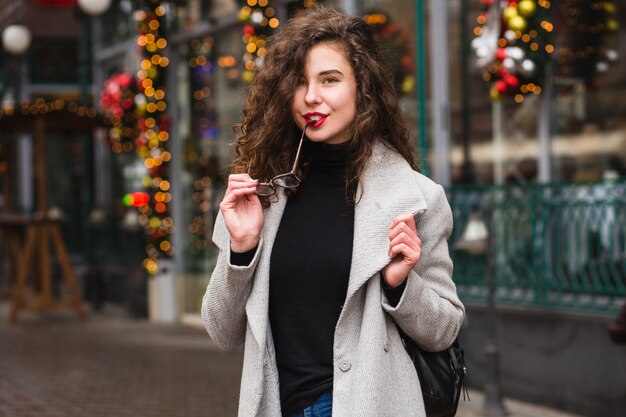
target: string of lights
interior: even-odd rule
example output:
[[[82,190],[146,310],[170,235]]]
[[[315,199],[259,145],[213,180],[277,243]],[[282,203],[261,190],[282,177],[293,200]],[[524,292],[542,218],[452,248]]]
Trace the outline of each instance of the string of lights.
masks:
[[[81,117],[96,118],[99,114],[98,110],[94,107],[81,105],[77,102],[58,99],[47,101],[42,98],[38,98],[32,101],[26,100],[19,104],[17,107],[11,104],[5,104],[0,109],[0,119],[17,115],[28,116],[41,115],[59,111],[67,111]],[[104,121],[107,123],[112,123],[108,118]]]
[[[135,15],[138,25],[138,33],[136,41],[143,54],[136,77],[145,98],[145,116],[137,119],[137,123],[140,133],[135,141],[136,151],[143,160],[149,174],[144,180],[144,186],[149,190],[150,198],[148,203],[138,207],[140,224],[144,227],[147,238],[146,252],[147,256],[143,263],[146,270],[152,274],[157,272],[159,259],[173,255],[174,251],[171,241],[171,235],[173,231],[173,221],[169,213],[169,204],[172,199],[170,188],[168,164],[172,156],[168,150],[169,133],[171,120],[167,112],[165,81],[169,59],[163,53],[168,44],[165,34],[164,21],[168,9],[158,0],[146,0],[144,8],[138,10]]]

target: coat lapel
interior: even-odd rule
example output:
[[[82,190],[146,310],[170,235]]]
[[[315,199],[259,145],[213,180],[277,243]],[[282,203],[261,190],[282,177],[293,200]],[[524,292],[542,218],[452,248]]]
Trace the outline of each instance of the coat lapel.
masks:
[[[403,157],[380,142],[375,142],[372,151],[372,155],[363,173],[357,194],[357,203],[355,209],[355,218],[352,260],[346,303],[365,282],[389,263],[388,251],[390,227],[393,220],[400,214],[411,213],[415,215],[426,210],[427,204],[425,198],[417,181],[417,175]]]

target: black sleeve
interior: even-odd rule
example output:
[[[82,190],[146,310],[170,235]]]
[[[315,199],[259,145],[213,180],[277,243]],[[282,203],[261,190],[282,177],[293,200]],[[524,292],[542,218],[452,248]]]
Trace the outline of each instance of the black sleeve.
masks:
[[[381,275],[382,284],[386,295],[387,296],[388,304],[393,307],[397,306],[401,298],[403,293],[406,286],[407,280],[398,286],[394,288],[390,288],[385,284],[384,280]]]
[[[241,253],[231,252],[230,261],[231,265],[238,266],[248,266],[253,259],[257,249],[257,246],[251,250],[246,252]]]

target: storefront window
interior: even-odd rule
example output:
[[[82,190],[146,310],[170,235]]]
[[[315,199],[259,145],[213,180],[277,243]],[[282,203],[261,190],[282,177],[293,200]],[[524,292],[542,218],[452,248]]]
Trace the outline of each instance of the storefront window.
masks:
[[[539,181],[540,158],[549,161],[549,181],[588,181],[599,180],[606,176],[625,176],[626,151],[626,105],[620,98],[625,92],[626,68],[622,58],[626,52],[624,41],[625,16],[614,1],[555,0],[551,2],[531,2],[538,8],[549,7],[545,27],[550,28],[551,54],[548,64],[535,63],[525,66],[526,71],[545,71],[546,75],[536,94],[527,94],[523,97],[510,96],[501,98],[503,151],[500,155],[494,153],[493,141],[494,135],[493,102],[490,98],[490,83],[485,80],[485,71],[477,66],[477,49],[469,44],[482,32],[479,28],[487,17],[483,4],[461,0],[450,4],[450,47],[449,51],[450,67],[462,70],[457,78],[452,71],[450,83],[452,118],[452,141],[453,181],[466,182],[468,177],[475,182],[488,183],[494,180],[494,163],[502,163],[505,182]],[[534,31],[529,27],[524,31],[529,37],[521,37],[517,43],[532,42],[544,26]],[[550,151],[542,152],[540,144],[541,137],[547,137]]]
[[[395,0],[363,0],[361,5],[362,17],[366,22],[373,26],[379,35],[387,56],[389,65],[394,77],[394,81],[400,100],[404,116],[412,132],[417,132],[417,117],[415,55],[415,11],[414,4]]]
[[[186,0],[177,2],[175,17],[173,24],[173,30],[184,30],[191,29],[195,26],[204,21],[215,23],[220,19],[238,12],[238,0]]]
[[[626,67],[623,59],[626,55],[626,46],[623,35],[626,31],[626,22],[623,5],[618,13],[616,1],[597,1],[561,0],[554,4],[554,22],[557,29],[557,53],[554,64],[553,90],[554,110],[552,119],[555,135],[553,139],[554,173],[555,179],[580,181],[595,180],[614,175],[626,176],[626,105],[621,98],[626,91]]]
[[[79,71],[80,65],[78,59],[78,43],[74,40],[67,40],[62,38],[52,39],[47,38],[44,40],[35,40],[30,49],[28,55],[30,62],[30,81],[34,84],[63,84],[70,85],[76,82],[79,78]]]
[[[140,1],[136,0],[114,0],[109,8],[103,15],[98,18],[101,24],[101,34],[98,47],[103,48],[109,47],[132,39],[136,35],[137,27],[137,23],[132,13],[139,8]]]
[[[180,134],[184,163],[179,196],[182,206],[182,217],[177,221],[183,231],[183,247],[177,250],[183,259],[182,278],[184,282],[184,312],[198,313],[202,296],[215,262],[217,251],[211,240],[215,220],[224,191],[224,186],[232,153],[233,126],[239,119],[243,97],[244,86],[242,82],[239,61],[243,53],[240,27],[236,26],[221,32],[214,37],[209,35],[193,40],[181,48],[182,56],[177,73],[179,77]]]

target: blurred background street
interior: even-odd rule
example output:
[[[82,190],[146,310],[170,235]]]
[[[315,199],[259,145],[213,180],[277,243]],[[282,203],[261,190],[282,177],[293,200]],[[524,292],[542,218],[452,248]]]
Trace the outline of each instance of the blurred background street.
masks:
[[[201,300],[215,265],[217,249],[210,240],[233,154],[233,125],[239,122],[248,86],[263,63],[267,40],[295,11],[322,3],[363,19],[374,29],[386,49],[404,119],[414,137],[422,172],[445,187],[455,226],[448,242],[458,293],[467,310],[460,338],[470,370],[471,403],[462,403],[461,416],[503,415],[551,417],[571,413],[585,417],[626,417],[626,37],[626,3],[613,0],[0,0],[0,389],[0,417],[235,416],[242,352],[222,353],[212,348],[199,324]]]

